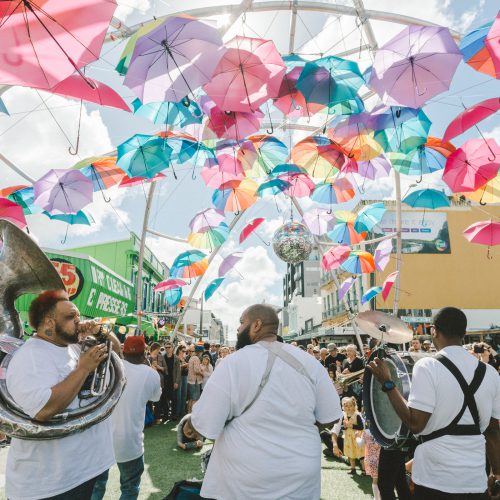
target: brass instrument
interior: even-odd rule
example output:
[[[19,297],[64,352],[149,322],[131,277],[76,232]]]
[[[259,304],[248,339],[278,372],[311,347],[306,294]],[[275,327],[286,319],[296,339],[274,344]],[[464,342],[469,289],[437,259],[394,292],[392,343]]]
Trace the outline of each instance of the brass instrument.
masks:
[[[352,373],[346,374],[341,374],[337,375],[337,380],[338,384],[342,386],[343,390],[345,390],[351,385],[355,383],[362,382],[364,374],[365,368],[360,370]]]

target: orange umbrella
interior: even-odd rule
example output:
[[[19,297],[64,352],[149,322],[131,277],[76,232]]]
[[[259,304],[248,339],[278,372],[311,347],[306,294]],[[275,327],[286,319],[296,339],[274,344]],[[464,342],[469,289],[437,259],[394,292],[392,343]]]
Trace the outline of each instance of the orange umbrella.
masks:
[[[220,210],[238,213],[254,204],[257,200],[257,196],[256,194],[258,187],[257,183],[247,178],[242,180],[232,180],[224,183],[213,193],[212,200],[215,207]]]
[[[339,171],[344,162],[344,155],[342,150],[329,139],[323,136],[310,136],[297,143],[293,148],[291,154],[291,162],[303,168],[310,176],[325,179],[334,175]]]

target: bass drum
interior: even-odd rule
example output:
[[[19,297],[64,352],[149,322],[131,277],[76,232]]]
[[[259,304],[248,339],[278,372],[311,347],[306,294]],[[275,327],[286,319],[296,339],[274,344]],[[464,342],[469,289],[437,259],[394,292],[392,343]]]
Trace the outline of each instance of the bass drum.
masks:
[[[373,376],[370,369],[366,369],[364,373],[363,386],[363,404],[369,428],[376,441],[386,449],[400,449],[414,440],[413,434],[408,430],[396,413],[392,406],[386,393],[382,391],[380,383]],[[393,350],[388,350],[385,355],[385,360],[389,366],[391,377],[400,393],[408,401],[411,385],[413,366],[418,360],[433,355],[428,353],[397,352]],[[370,362],[379,354],[376,350],[370,357]]]

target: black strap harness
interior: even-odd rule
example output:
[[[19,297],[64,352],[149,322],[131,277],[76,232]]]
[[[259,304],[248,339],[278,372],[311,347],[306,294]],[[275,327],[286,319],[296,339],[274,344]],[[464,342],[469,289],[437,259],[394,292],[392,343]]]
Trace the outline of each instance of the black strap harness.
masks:
[[[470,435],[481,435],[479,415],[474,395],[479,387],[484,378],[486,371],[486,365],[479,361],[470,385],[467,383],[460,371],[448,358],[440,354],[434,357],[445,366],[452,374],[460,385],[464,395],[464,402],[462,408],[450,424],[427,435],[418,436],[421,443],[422,443],[447,435],[461,436]],[[473,424],[458,424],[461,419],[466,409],[469,409],[474,422]]]

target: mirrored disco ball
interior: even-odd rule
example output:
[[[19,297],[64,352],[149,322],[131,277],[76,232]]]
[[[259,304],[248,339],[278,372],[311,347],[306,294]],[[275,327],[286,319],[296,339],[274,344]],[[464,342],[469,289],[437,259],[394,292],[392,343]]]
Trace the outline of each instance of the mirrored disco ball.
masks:
[[[274,234],[272,242],[274,251],[279,258],[287,263],[296,264],[308,258],[313,248],[314,242],[313,238],[307,227],[302,224],[295,222],[290,222],[281,226]]]

